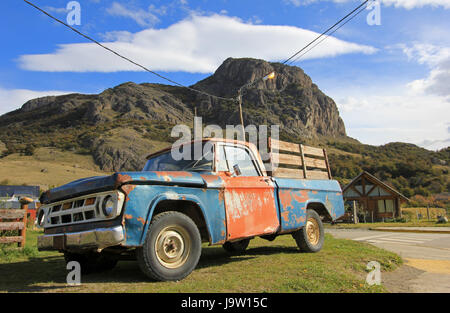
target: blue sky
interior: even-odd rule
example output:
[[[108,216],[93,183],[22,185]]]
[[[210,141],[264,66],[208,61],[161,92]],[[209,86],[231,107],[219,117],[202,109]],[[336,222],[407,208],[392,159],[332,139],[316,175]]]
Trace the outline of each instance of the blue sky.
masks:
[[[375,12],[373,7],[366,10],[293,65],[301,67],[324,92],[335,100],[346,125],[348,134],[364,143],[379,145],[395,141],[411,142],[433,150],[450,145],[450,0],[380,0],[380,25],[368,25],[367,17]],[[158,1],[130,0],[79,0],[81,8],[81,25],[76,28],[148,67],[185,85],[190,85],[210,75],[226,57],[252,57],[275,61],[283,61],[359,4],[361,0],[180,0]],[[0,3],[3,48],[0,52],[0,114],[16,109],[29,99],[41,96],[72,92],[97,93],[126,81],[143,82],[165,82],[124,62],[53,21],[21,0],[7,0]],[[33,0],[32,2],[65,21],[67,0]]]

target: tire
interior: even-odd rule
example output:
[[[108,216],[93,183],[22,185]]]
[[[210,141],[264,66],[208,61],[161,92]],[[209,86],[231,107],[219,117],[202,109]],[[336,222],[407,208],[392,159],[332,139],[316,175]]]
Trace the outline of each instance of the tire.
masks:
[[[64,256],[66,264],[72,261],[77,261],[80,265],[82,274],[89,274],[98,272],[102,272],[106,271],[111,270],[117,265],[118,259],[105,254],[99,253],[90,252],[81,254],[77,253],[65,252]]]
[[[319,252],[322,248],[324,241],[324,228],[320,217],[316,211],[312,210],[307,210],[307,215],[306,222],[305,226],[292,234],[292,235],[296,242],[299,249],[304,252]]]
[[[232,253],[243,253],[247,248],[249,244],[250,240],[251,239],[245,239],[235,242],[227,242],[223,244],[223,247],[227,252]]]
[[[195,223],[186,215],[179,212],[169,211],[157,215],[152,221],[148,229],[146,237],[143,246],[138,248],[136,252],[139,265],[141,269],[149,278],[160,281],[177,281],[182,279],[189,275],[196,267],[200,258],[201,252],[201,238],[200,233]]]

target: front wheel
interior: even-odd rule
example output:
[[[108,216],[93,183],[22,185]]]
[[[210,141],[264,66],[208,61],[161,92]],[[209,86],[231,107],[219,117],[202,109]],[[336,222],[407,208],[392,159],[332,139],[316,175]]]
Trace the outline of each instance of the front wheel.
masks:
[[[197,265],[201,254],[201,237],[198,229],[195,223],[187,216],[179,212],[169,211],[157,215],[152,221],[149,227],[143,246],[137,249],[137,257],[141,270],[150,278],[161,281],[175,281],[183,279],[191,273]]]
[[[300,250],[306,252],[317,252],[321,250],[324,242],[324,228],[320,217],[316,211],[312,210],[307,210],[307,217],[305,226],[292,234]]]

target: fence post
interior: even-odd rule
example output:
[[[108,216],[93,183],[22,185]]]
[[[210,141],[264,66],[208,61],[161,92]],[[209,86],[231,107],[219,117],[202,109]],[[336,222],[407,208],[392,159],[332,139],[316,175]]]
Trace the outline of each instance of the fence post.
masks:
[[[26,237],[27,220],[28,208],[28,204],[34,201],[33,200],[33,199],[27,197],[23,197],[19,199],[19,201],[21,205],[21,209],[25,211],[24,217],[23,220],[24,227],[23,228],[20,232],[21,232],[22,240],[18,245],[20,247],[25,247]]]

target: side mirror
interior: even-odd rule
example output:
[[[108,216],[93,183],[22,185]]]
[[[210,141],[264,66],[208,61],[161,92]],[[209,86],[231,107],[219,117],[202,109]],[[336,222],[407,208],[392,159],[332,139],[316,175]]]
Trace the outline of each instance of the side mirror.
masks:
[[[242,174],[240,168],[238,164],[235,164],[233,167],[235,177],[236,176],[240,176]]]

